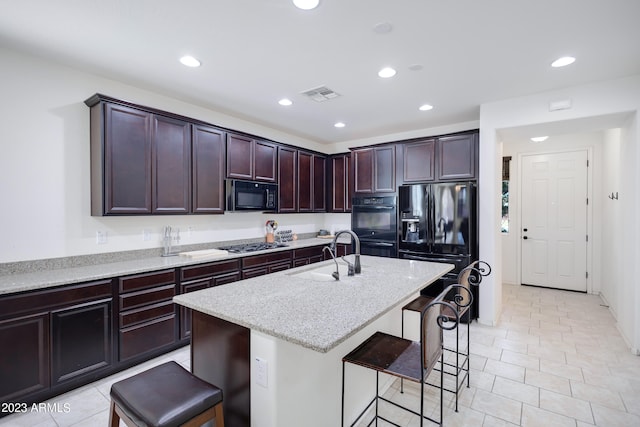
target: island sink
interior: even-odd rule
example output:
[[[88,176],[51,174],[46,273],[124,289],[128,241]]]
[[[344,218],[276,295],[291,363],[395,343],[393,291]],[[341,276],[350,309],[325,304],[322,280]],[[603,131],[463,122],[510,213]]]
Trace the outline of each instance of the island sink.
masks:
[[[330,264],[310,267],[301,271],[292,272],[285,275],[289,276],[309,280],[323,282],[332,282],[336,280],[333,274],[336,270],[335,263]],[[338,269],[340,280],[355,278],[357,276],[348,276],[348,265],[343,261],[338,261]]]

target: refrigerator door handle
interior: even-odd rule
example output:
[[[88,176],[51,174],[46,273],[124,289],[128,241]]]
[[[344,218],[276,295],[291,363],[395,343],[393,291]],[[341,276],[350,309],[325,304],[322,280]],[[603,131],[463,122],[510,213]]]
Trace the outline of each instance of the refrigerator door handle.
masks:
[[[361,241],[361,246],[369,246],[388,247],[393,247],[394,245],[393,243],[379,242]]]

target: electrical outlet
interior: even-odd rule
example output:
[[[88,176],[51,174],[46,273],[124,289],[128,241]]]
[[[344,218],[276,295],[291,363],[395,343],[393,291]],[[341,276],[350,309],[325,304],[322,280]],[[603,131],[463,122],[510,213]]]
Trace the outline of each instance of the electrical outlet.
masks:
[[[105,231],[96,231],[96,244],[106,244],[107,242],[107,232]]]
[[[268,364],[266,360],[261,358],[256,357],[255,362],[256,384],[257,384],[263,387],[268,388]]]
[[[151,231],[148,229],[143,229],[142,233],[143,235],[143,241],[150,241],[151,239]]]

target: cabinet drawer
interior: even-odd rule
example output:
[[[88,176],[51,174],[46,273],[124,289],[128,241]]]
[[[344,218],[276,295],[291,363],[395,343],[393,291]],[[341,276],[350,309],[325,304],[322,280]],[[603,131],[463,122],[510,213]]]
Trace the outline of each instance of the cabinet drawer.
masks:
[[[155,304],[141,308],[120,313],[120,327],[123,328],[169,315],[175,314],[175,305],[171,300]]]
[[[238,259],[233,260],[210,263],[187,267],[183,267],[181,270],[181,279],[182,281],[217,275],[240,270],[240,260]]]
[[[158,350],[173,344],[175,340],[175,315],[171,315],[135,326],[120,330],[120,362],[128,359],[151,351]]]
[[[278,252],[270,254],[259,255],[242,258],[242,262],[243,270],[245,269],[259,266],[278,262],[283,261],[290,261],[291,257],[292,251],[288,250],[286,251]]]
[[[322,255],[323,251],[324,245],[322,246],[316,246],[304,248],[296,249],[293,252],[293,256],[294,260],[301,258],[307,258]]]
[[[107,298],[112,296],[112,281],[109,279],[100,281],[86,283],[30,292],[25,292],[7,296],[0,297],[0,318],[7,318],[14,317],[18,314],[45,310],[63,306],[68,306],[80,303]]]
[[[150,273],[146,273],[119,278],[119,292],[123,293],[137,290],[159,285],[175,283],[176,279],[175,269],[166,270]]]
[[[119,297],[120,303],[120,311],[124,311],[130,309],[144,305],[151,304],[163,301],[169,300],[175,296],[175,285],[173,284],[152,289],[130,293]]]

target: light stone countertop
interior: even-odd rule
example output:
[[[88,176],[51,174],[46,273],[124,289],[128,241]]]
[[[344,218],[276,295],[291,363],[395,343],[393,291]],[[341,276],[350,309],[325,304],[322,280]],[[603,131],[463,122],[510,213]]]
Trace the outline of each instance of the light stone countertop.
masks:
[[[447,264],[367,256],[361,256],[362,274],[351,277],[342,274],[339,281],[317,281],[295,274],[334,265],[333,259],[327,261],[176,296],[174,302],[204,313],[322,353],[326,353],[379,317],[385,314],[423,288],[454,268],[453,264]],[[354,259],[352,254],[347,259]]]
[[[133,274],[155,271],[165,269],[245,257],[249,256],[321,245],[329,244],[332,239],[310,238],[288,242],[286,247],[240,254],[231,254],[224,256],[217,256],[192,258],[181,256],[163,257],[159,256],[134,259],[126,261],[103,263],[77,267],[52,269],[23,273],[0,275],[0,295],[47,288]],[[340,236],[338,243],[350,243],[350,236]],[[221,244],[212,244],[211,249],[225,245]]]

